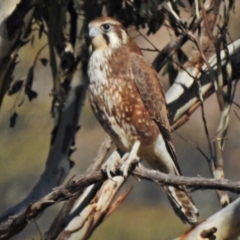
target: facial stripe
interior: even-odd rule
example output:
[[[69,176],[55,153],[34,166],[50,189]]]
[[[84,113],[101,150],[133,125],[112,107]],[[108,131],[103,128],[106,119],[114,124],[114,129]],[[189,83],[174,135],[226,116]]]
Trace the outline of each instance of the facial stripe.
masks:
[[[105,39],[107,45],[109,45],[110,41],[109,36],[108,35],[104,33],[105,34],[102,34],[104,39]]]
[[[92,43],[94,47],[94,49],[113,49],[111,50],[116,49],[122,46],[127,43],[128,43],[128,36],[121,24],[112,20],[107,18],[108,19],[103,22],[104,23],[95,21],[96,22],[92,22],[88,25],[90,30],[88,34],[92,36]],[[104,25],[102,24],[108,24],[112,26],[109,30],[105,30],[100,27]],[[98,37],[97,32],[99,32],[99,36]],[[95,29],[95,31],[92,30]]]

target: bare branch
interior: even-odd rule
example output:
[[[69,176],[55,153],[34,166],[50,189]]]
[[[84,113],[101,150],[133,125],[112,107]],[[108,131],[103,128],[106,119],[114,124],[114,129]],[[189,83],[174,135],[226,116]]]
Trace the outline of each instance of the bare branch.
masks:
[[[199,104],[195,105],[199,101],[198,97],[198,88],[193,86],[197,83],[191,76],[195,76],[194,75],[195,68],[189,66],[186,71],[191,73],[190,75],[183,71],[179,72],[179,73],[174,83],[168,90],[166,93],[166,98],[168,105],[170,114],[170,118],[171,122],[175,125],[174,121],[181,121],[185,122],[190,114],[199,106]],[[201,68],[201,74],[199,77],[199,81],[201,82],[202,92],[202,96],[205,98],[210,95],[214,92],[214,87],[208,72],[207,73],[208,68],[205,63]],[[239,53],[240,49],[240,41],[239,39],[232,43],[227,46],[230,60],[233,66],[238,66],[234,64],[240,63]],[[208,61],[215,74],[217,66],[216,54],[214,54]],[[224,66],[228,60],[224,50],[220,52],[221,61],[221,65]],[[234,67],[231,74],[237,78],[238,67]],[[193,109],[190,111],[191,107]],[[226,82],[223,84],[227,84]],[[186,119],[184,120],[180,118]]]
[[[11,221],[5,222],[0,225],[0,239],[5,239],[13,235],[18,233],[23,228],[35,217],[48,207],[61,201],[64,201],[73,197],[80,191],[83,191],[83,189],[92,184],[98,182],[102,182],[108,178],[104,175],[103,175],[101,171],[97,171],[90,174],[80,175],[74,178],[64,187],[59,187],[54,189],[48,194],[44,197],[34,203],[30,204],[26,210],[17,216],[12,216]],[[230,181],[225,179],[221,180],[192,177],[177,176],[169,174],[165,174],[158,171],[148,169],[144,167],[141,164],[132,171],[132,175],[138,178],[145,179],[156,183],[160,185],[170,185],[172,186],[185,185],[189,187],[201,189],[214,189],[231,191],[236,193],[240,193],[240,181]]]
[[[104,219],[111,211],[112,213],[111,206],[114,197],[122,185],[125,181],[124,176],[114,176],[113,179],[105,181],[100,189],[92,200],[86,208],[84,208],[80,215],[78,215],[74,218],[72,220],[65,229],[61,233],[56,240],[66,239],[70,239],[74,236],[76,238],[85,240],[89,239],[89,238],[95,229]]]
[[[70,220],[68,217],[71,211],[72,218],[73,216],[73,211],[74,213],[77,208],[77,214],[80,211],[79,206],[81,206],[81,209],[85,208],[88,204],[91,199],[96,193],[99,190],[100,186],[96,185],[95,186],[91,185],[91,186],[85,189],[84,192],[84,196],[82,196],[83,192],[84,191],[79,191],[76,195],[65,202],[61,210],[54,220],[51,226],[48,231],[44,234],[43,240],[47,240],[56,239],[57,237],[60,233],[66,226]],[[112,139],[108,136],[107,136],[102,143],[98,151],[97,155],[92,162],[92,163],[89,167],[85,173],[86,174],[90,174],[100,169],[100,167],[105,159],[108,152],[112,144]],[[89,200],[89,201],[86,201],[86,195],[90,195]],[[83,202],[87,202],[84,205]]]

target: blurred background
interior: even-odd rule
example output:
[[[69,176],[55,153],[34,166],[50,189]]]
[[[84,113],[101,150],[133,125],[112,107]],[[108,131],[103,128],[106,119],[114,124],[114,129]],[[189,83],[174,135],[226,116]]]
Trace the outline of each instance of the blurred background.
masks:
[[[39,60],[35,69],[33,89],[37,91],[38,97],[30,103],[26,97],[18,112],[19,116],[14,128],[9,128],[9,121],[17,95],[5,96],[0,116],[0,194],[0,208],[2,212],[14,205],[26,197],[38,180],[45,167],[45,163],[50,145],[50,136],[53,125],[53,120],[50,114],[52,81],[49,66],[44,67]],[[166,197],[161,188],[153,183],[144,181],[139,182],[131,177],[128,182],[128,187],[134,186],[129,196],[124,202],[94,233],[91,239],[171,239],[183,233],[187,229],[175,215]],[[75,164],[67,180],[75,175],[84,173],[95,156],[100,145],[106,134],[95,119],[93,115],[87,98],[79,122],[81,128],[76,137],[76,145],[77,149],[71,157]],[[240,110],[237,106],[233,105],[224,153],[225,168],[225,178],[239,181],[240,159],[240,122],[234,113],[234,109],[240,116]],[[192,146],[173,132],[174,142],[179,162],[183,175],[192,176],[210,177],[207,160]],[[209,152],[203,126],[201,114],[199,108],[190,118],[188,122],[176,131],[188,141],[194,144],[198,144],[208,156]],[[27,227],[23,232],[12,239],[41,239],[41,235],[46,231],[62,204],[60,203],[48,210]],[[217,212],[221,207],[214,191],[204,190],[200,190],[191,193],[200,213],[200,221]],[[28,44],[19,52],[19,60],[14,76],[14,80],[25,78],[38,50],[46,43],[46,39],[39,40],[35,39],[33,46]],[[219,116],[219,111],[215,94],[205,101],[206,120],[212,137],[213,137],[217,127]],[[232,13],[229,26],[230,37],[234,40],[240,37],[239,25],[240,19],[240,2],[236,1],[235,13]],[[150,41],[161,49],[170,39],[165,29],[156,34],[147,36]],[[141,36],[134,39],[139,46],[145,48],[149,47],[149,43]],[[149,52],[143,52],[147,60],[151,62],[156,54]],[[159,73],[160,78],[166,90],[169,86],[166,77]],[[48,49],[46,47],[40,56],[48,59]],[[240,104],[240,95],[238,86],[235,102]],[[192,50],[192,46],[188,45],[183,47],[186,53]],[[238,196],[230,193],[231,197],[234,199]],[[143,29],[141,33],[146,34],[147,29]],[[129,33],[134,36],[134,31]]]

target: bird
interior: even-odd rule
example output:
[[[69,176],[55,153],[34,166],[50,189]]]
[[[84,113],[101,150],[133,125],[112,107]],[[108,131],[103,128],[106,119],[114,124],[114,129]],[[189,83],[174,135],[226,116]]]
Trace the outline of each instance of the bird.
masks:
[[[91,107],[96,117],[104,129],[109,135],[119,150],[125,153],[130,152],[132,148],[135,148],[138,157],[147,161],[153,168],[165,173],[170,173],[176,175],[181,174],[171,136],[171,129],[169,121],[168,112],[164,92],[155,70],[144,58],[140,49],[134,41],[130,38],[122,24],[118,21],[110,17],[104,16],[95,19],[88,24],[89,36],[91,41],[92,49],[88,64],[88,75],[89,83],[88,94]],[[198,211],[185,186],[163,186],[165,191],[175,212],[185,224],[195,225],[197,223]]]

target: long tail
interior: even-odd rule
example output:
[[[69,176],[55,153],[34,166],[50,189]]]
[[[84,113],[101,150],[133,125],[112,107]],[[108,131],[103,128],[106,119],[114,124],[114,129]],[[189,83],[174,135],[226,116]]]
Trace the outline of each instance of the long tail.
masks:
[[[186,188],[182,186],[177,188],[175,187],[169,186],[165,186],[164,189],[166,193],[175,212],[185,224],[195,225],[197,222],[197,218],[199,214],[197,209],[194,204],[191,198],[188,194]]]
[[[176,214],[178,215],[183,222],[187,224],[194,225],[197,223],[197,218],[199,214],[197,209],[194,204],[193,201],[187,191],[186,186],[179,186],[175,187],[171,186],[164,186],[164,189]],[[170,133],[165,131],[165,137],[159,136],[157,143],[156,141],[158,147],[154,149],[156,156],[156,160],[150,163],[153,167],[158,169],[163,172],[177,175],[181,175],[180,169],[178,165],[177,159],[174,148],[170,140]]]
[[[188,193],[186,187],[184,186],[172,187],[174,186],[165,186],[164,188],[166,192],[172,206],[175,212],[185,224],[195,225],[197,222],[197,218],[199,214],[199,213],[192,199]],[[177,162],[177,158],[175,153],[174,148],[171,142],[167,141],[167,145],[168,151],[169,151],[175,165],[171,170],[169,169],[168,168],[169,172],[173,173],[176,175],[181,175],[181,172]]]

